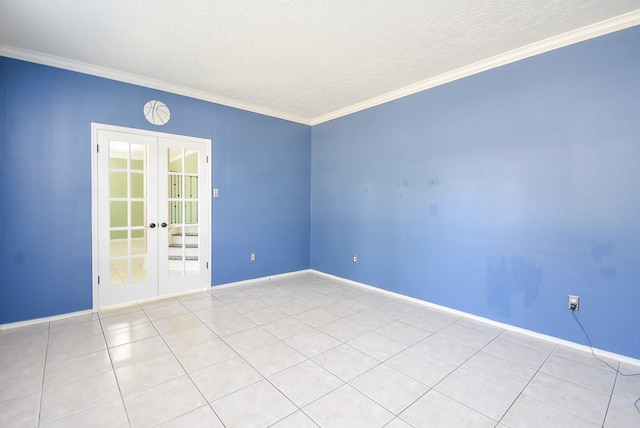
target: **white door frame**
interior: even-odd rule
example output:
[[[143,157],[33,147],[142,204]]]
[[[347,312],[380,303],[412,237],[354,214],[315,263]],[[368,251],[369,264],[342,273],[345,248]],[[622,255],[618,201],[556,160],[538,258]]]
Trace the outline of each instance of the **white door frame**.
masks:
[[[99,201],[98,174],[98,132],[102,130],[142,135],[158,138],[175,139],[200,143],[204,143],[206,147],[207,163],[206,161],[207,186],[211,189],[211,149],[212,141],[208,139],[166,133],[91,122],[91,188],[92,210],[92,307],[94,312],[97,312],[100,306],[99,297],[99,272],[100,274],[98,237],[99,233],[98,224]],[[212,266],[211,261],[211,202],[210,191],[202,202],[206,204],[208,216],[206,220],[209,224],[208,228],[209,232],[202,240],[208,247],[206,264],[210,267],[207,271],[209,279],[208,283],[210,287]]]

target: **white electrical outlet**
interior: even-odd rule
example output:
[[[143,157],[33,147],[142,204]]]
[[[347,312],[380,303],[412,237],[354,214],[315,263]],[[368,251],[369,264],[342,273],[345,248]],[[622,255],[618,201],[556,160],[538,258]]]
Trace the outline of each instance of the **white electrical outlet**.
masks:
[[[568,309],[578,311],[580,306],[580,297],[575,295],[569,295],[568,298]]]
[[[358,255],[353,255],[353,263],[358,263]]]
[[[251,254],[250,252],[250,260],[251,262],[255,262],[256,260],[256,253],[252,252]]]

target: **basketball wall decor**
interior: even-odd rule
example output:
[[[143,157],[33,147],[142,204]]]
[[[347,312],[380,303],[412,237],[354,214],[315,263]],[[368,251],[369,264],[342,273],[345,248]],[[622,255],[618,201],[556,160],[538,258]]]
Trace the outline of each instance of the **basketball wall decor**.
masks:
[[[147,120],[151,123],[155,125],[164,125],[169,121],[170,117],[170,111],[168,107],[162,102],[157,100],[149,100],[144,106],[144,115]]]

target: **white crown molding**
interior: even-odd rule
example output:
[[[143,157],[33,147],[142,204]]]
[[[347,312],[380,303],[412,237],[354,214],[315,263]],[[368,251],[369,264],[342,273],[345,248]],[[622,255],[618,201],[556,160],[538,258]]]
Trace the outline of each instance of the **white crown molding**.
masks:
[[[351,114],[395,100],[466,77],[524,59],[563,47],[617,31],[632,27],[640,24],[640,9],[629,13],[556,36],[509,51],[469,65],[373,98],[330,113],[313,118],[310,123],[312,126]]]
[[[96,76],[131,84],[181,95],[239,109],[268,116],[299,123],[310,126],[310,119],[268,108],[236,100],[211,93],[161,81],[134,74],[58,57],[0,44],[0,56],[26,61]]]
[[[640,25],[640,9],[616,17],[512,50],[458,69],[352,105],[314,118],[308,118],[236,100],[211,93],[90,64],[12,47],[0,43],[0,56],[36,63],[83,73],[181,95],[243,110],[311,126],[319,124],[370,108],[475,74],[563,47],[634,26]]]

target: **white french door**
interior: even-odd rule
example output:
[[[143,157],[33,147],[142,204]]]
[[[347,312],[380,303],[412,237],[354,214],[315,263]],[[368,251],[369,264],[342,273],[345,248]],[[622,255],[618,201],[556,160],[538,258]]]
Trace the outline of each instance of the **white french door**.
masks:
[[[94,308],[210,287],[210,235],[209,231],[210,213],[209,197],[211,185],[209,163],[210,140],[164,134],[97,124],[93,124],[93,140],[95,147],[96,159],[93,164],[94,190],[94,272]]]

